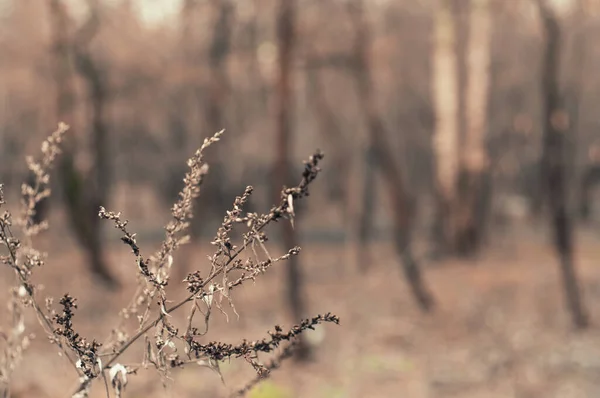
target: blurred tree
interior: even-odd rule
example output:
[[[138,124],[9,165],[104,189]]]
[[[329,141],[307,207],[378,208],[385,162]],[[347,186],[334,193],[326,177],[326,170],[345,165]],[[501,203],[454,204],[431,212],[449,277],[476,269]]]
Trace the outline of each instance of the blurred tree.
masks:
[[[578,205],[579,215],[584,221],[589,215],[590,189],[599,182],[593,177],[597,159],[593,159],[585,153],[591,149],[582,130],[582,123],[581,123],[583,95],[585,80],[585,68],[587,64],[587,55],[590,51],[587,42],[591,9],[589,1],[583,0],[575,0],[575,9],[570,18],[570,25],[573,30],[571,52],[568,65],[568,85],[566,93],[566,103],[570,121],[570,132],[568,140],[568,156],[567,160],[568,176],[567,181],[577,181],[569,186],[569,203]],[[589,160],[593,160],[590,168],[588,168]]]
[[[459,110],[457,101],[459,89],[457,80],[458,70],[457,54],[455,49],[456,35],[455,21],[449,0],[438,0],[434,9],[434,43],[432,47],[432,76],[436,117],[435,132],[432,138],[436,176],[435,185],[437,204],[437,213],[433,227],[433,231],[437,254],[444,254],[448,249],[449,241],[454,232],[450,219],[452,212],[452,205],[456,197],[456,180],[458,173],[458,120]]]
[[[461,127],[460,157],[458,183],[458,215],[455,247],[457,252],[464,255],[474,254],[478,249],[481,243],[487,204],[485,192],[490,177],[488,169],[489,163],[486,145],[487,128],[488,124],[487,116],[490,79],[491,47],[491,5],[489,0],[470,0],[470,8],[467,12],[469,29],[466,60],[461,63],[467,71],[464,117],[467,123]]]
[[[434,227],[437,249],[442,252],[461,255],[471,255],[477,252],[481,244],[487,205],[485,192],[489,185],[489,163],[486,144],[488,99],[489,95],[491,51],[491,12],[489,0],[473,0],[467,1],[439,0],[435,13],[435,44],[433,48],[433,75],[437,120],[433,144],[437,165],[437,176],[438,216]]]
[[[210,86],[209,88],[210,94],[208,103],[206,108],[208,125],[210,131],[218,131],[224,128],[225,120],[224,116],[226,103],[226,99],[231,89],[227,69],[227,59],[231,50],[231,39],[232,25],[234,14],[234,8],[229,0],[212,0],[211,3],[213,5],[216,16],[213,29],[212,40],[209,51]]]
[[[212,134],[226,128],[226,112],[227,102],[231,89],[228,73],[227,63],[231,50],[231,35],[235,9],[230,0],[210,0],[214,21],[211,40],[208,50],[208,96],[204,108],[207,134]],[[206,179],[201,200],[202,206],[198,206],[198,212],[192,223],[193,236],[199,236],[203,228],[212,226],[206,224],[207,219],[213,214],[217,215],[216,219],[221,220],[222,216],[229,206],[231,189],[226,173],[225,141],[207,153],[206,159],[210,167],[210,172]],[[229,132],[226,137],[233,133]]]
[[[542,64],[541,79],[541,92],[543,103],[543,140],[542,167],[546,193],[545,197],[550,208],[554,235],[554,244],[559,257],[566,302],[571,313],[574,325],[579,328],[584,328],[588,326],[589,320],[582,300],[573,259],[573,233],[572,222],[568,208],[566,186],[566,137],[569,126],[569,120],[559,88],[559,60],[561,45],[561,31],[557,15],[546,0],[536,0],[543,25],[545,36],[545,51]]]
[[[425,285],[420,268],[413,254],[411,236],[413,228],[414,201],[405,184],[405,177],[393,154],[384,122],[377,107],[370,67],[369,47],[371,43],[371,33],[366,18],[363,0],[355,0],[348,5],[355,31],[354,52],[355,61],[353,70],[361,109],[364,113],[367,125],[366,145],[361,148],[367,153],[367,162],[363,164],[366,169],[376,166],[383,176],[391,200],[394,224],[394,244],[402,263],[404,274],[419,307],[424,311],[431,311],[435,302],[433,297]],[[374,200],[369,197],[375,189],[371,182],[374,178],[373,172],[363,171],[363,182],[356,185],[361,191],[349,191],[349,195],[363,196],[360,212],[356,226],[358,230],[353,232],[358,241],[356,241],[358,261],[365,261],[364,256],[360,252],[365,245],[364,238],[369,224],[373,219],[372,209]],[[367,265],[358,263],[359,268]]]
[[[293,177],[290,156],[293,151],[293,134],[292,127],[294,103],[294,84],[292,64],[296,45],[295,26],[297,6],[295,0],[280,0],[276,18],[278,50],[278,63],[279,73],[276,85],[276,160],[274,164],[274,191],[278,193],[283,186],[291,186]],[[287,298],[293,323],[305,316],[305,303],[302,291],[303,281],[298,256],[291,256],[287,265]],[[283,242],[284,248],[289,249],[298,246],[298,239],[294,228],[290,222],[281,222]],[[305,360],[309,358],[310,351],[306,340],[301,339],[296,358],[300,360]],[[280,202],[281,198],[277,193],[275,203]]]
[[[88,175],[76,168],[75,158],[77,151],[82,150],[75,134],[71,135],[65,143],[59,166],[60,182],[70,223],[77,239],[86,252],[88,263],[93,273],[107,286],[113,288],[118,287],[118,282],[109,270],[103,256],[103,248],[100,219],[98,213],[100,205],[107,206],[110,183],[110,168],[108,162],[109,153],[105,109],[107,90],[104,74],[89,54],[88,46],[90,41],[96,34],[99,24],[98,5],[90,0],[90,17],[71,39],[69,32],[70,22],[66,5],[60,0],[50,0],[49,6],[53,32],[53,51],[55,67],[55,79],[58,93],[57,104],[57,117],[68,124],[73,124],[74,101],[75,97],[72,79],[72,59],[77,70],[87,84],[91,109],[92,124],[91,132],[93,151],[92,156],[93,160]]]

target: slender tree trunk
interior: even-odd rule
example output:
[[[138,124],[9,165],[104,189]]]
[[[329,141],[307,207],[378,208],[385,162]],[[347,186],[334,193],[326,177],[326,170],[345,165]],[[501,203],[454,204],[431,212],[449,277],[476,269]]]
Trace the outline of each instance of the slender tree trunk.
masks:
[[[165,178],[160,184],[164,187],[163,198],[169,207],[176,200],[183,186],[183,178],[186,172],[184,163],[180,160],[190,155],[189,148],[194,145],[190,142],[189,131],[193,130],[192,113],[196,108],[194,83],[185,80],[176,90],[177,103],[169,111],[169,132],[172,137],[169,141],[170,145],[167,149],[170,161],[170,166]],[[181,63],[186,70],[191,70],[197,51],[193,28],[196,0],[183,0],[179,14],[180,37],[179,42],[180,51],[179,55]],[[202,223],[199,210],[203,195],[194,202],[193,216],[188,233],[191,241],[181,247],[175,255],[172,274],[175,279],[181,280],[186,277],[190,269],[190,264],[198,254],[195,250],[198,246],[194,244],[194,240],[199,234],[199,228],[196,227]]]
[[[463,256],[474,255],[481,246],[486,205],[485,200],[489,174],[487,170],[487,151],[485,143],[489,84],[491,25],[489,0],[439,0],[435,12],[435,41],[433,49],[433,83],[437,121],[433,142],[437,165],[436,183],[438,214],[434,231],[438,251]]]
[[[69,20],[65,5],[59,0],[50,0],[50,9],[53,32],[55,71],[55,76],[58,89],[57,110],[59,120],[63,120],[68,124],[72,123],[74,96],[72,84],[72,67],[70,61],[72,56],[78,71],[87,83],[92,112],[92,141],[94,162],[89,176],[85,176],[75,167],[75,153],[78,147],[75,136],[71,136],[65,145],[59,165],[60,181],[69,219],[76,237],[86,252],[90,269],[107,287],[114,288],[118,286],[117,280],[110,272],[103,258],[101,227],[98,211],[101,205],[106,205],[110,183],[110,173],[107,130],[105,119],[105,104],[107,99],[106,84],[101,72],[87,51],[86,46],[96,33],[97,25],[97,9],[93,5],[90,18],[71,40],[68,35]]]
[[[457,205],[457,226],[455,247],[459,255],[474,255],[480,247],[483,231],[481,230],[482,224],[479,219],[482,215],[484,197],[485,180],[488,176],[488,158],[485,141],[487,130],[487,108],[489,94],[491,50],[490,46],[491,34],[491,13],[489,0],[471,0],[468,15],[468,21],[469,29],[465,68],[467,70],[465,103],[463,111],[466,122],[464,134],[460,148],[461,157],[459,179],[459,195],[460,199]]]
[[[296,5],[295,0],[280,0],[277,18],[277,30],[279,73],[276,90],[276,126],[277,130],[276,145],[276,159],[274,171],[276,186],[275,192],[279,192],[282,186],[290,186],[293,180],[291,168],[290,156],[293,152],[293,134],[292,129],[294,100],[293,102],[294,88],[292,64],[296,43],[295,31]],[[287,299],[291,316],[295,323],[305,315],[305,305],[302,290],[303,281],[298,256],[291,256],[287,263]],[[281,222],[282,236],[285,250],[297,246],[298,240],[295,231],[290,222]],[[296,358],[302,360],[307,360],[309,353],[309,347],[302,338]],[[276,197],[277,202],[282,198]]]
[[[228,102],[229,93],[231,88],[227,68],[227,61],[231,51],[231,37],[234,14],[234,6],[230,0],[212,0],[213,8],[216,13],[216,18],[213,30],[213,35],[209,50],[209,67],[210,71],[209,94],[209,100],[206,107],[206,118],[209,130],[212,134],[225,128],[226,121],[225,112]],[[221,145],[208,155],[207,161],[212,164],[213,183],[210,187],[211,193],[219,204],[227,202],[225,185],[226,181],[223,172],[223,146]]]
[[[61,189],[64,190],[65,182],[65,174],[66,170],[70,169],[73,162],[73,149],[76,145],[77,136],[73,127],[74,121],[74,112],[75,98],[74,87],[72,78],[73,72],[70,62],[70,49],[69,28],[71,25],[66,7],[62,0],[49,0],[48,5],[51,29],[52,41],[51,49],[53,65],[53,76],[56,89],[55,108],[56,117],[58,122],[63,122],[72,127],[68,138],[63,145],[63,153],[59,159],[58,170],[59,178],[57,179]]]
[[[70,46],[69,33],[69,28],[71,25],[65,5],[61,0],[49,0],[49,8],[52,31],[53,74],[57,89],[56,92],[56,114],[59,120],[71,125],[73,122],[73,112],[75,97],[72,79],[72,68],[69,61]]]
[[[227,106],[230,88],[227,66],[227,62],[231,49],[231,41],[232,23],[234,16],[234,6],[230,0],[211,0],[212,10],[215,16],[211,40],[208,51],[208,61],[210,77],[208,84],[208,100],[204,106],[204,110],[207,129],[211,134],[226,128],[225,110]],[[227,181],[224,171],[224,164],[223,157],[225,153],[223,143],[207,154],[206,160],[210,167],[210,173],[204,187],[204,193],[199,201],[203,203],[197,207],[197,216],[192,223],[192,236],[197,239],[208,224],[206,223],[211,213],[220,213],[225,211],[230,200],[227,196]]]
[[[570,71],[568,98],[568,111],[570,118],[570,124],[568,166],[569,171],[567,179],[576,182],[569,185],[568,191],[571,192],[569,203],[573,205],[572,211],[576,213],[583,197],[581,190],[581,182],[583,178],[585,166],[585,156],[581,156],[581,143],[587,141],[581,133],[580,122],[581,106],[583,99],[584,74],[586,65],[587,35],[586,31],[589,12],[587,1],[583,0],[576,0],[576,9],[574,13],[572,25],[575,29],[572,59],[569,65]]]
[[[262,41],[259,18],[261,11],[257,8],[252,12],[252,16],[248,23],[247,32],[250,50],[250,55],[247,64],[248,77],[252,83],[250,86],[251,93],[246,101],[250,103],[246,106],[251,110],[250,115],[246,115],[249,120],[253,123],[262,115],[268,111],[267,106],[269,99],[269,90],[268,85],[261,71],[260,64],[259,53],[258,49]]]
[[[217,15],[213,31],[213,36],[209,51],[209,63],[211,76],[209,89],[210,95],[206,110],[209,129],[216,132],[224,128],[225,116],[224,118],[226,100],[230,87],[227,71],[227,59],[230,53],[231,43],[231,24],[233,17],[233,6],[229,0],[212,0],[213,6]]]
[[[362,163],[364,170],[361,187],[362,197],[360,201],[361,208],[358,225],[357,236],[360,249],[359,265],[362,272],[366,272],[370,268],[371,258],[368,247],[369,241],[373,234],[377,196],[376,181],[377,150],[371,143],[362,154]]]
[[[542,75],[541,87],[543,103],[544,129],[542,163],[545,179],[546,197],[551,211],[552,225],[554,232],[554,244],[559,258],[561,269],[566,302],[572,317],[574,325],[578,328],[585,328],[590,324],[582,299],[573,259],[573,236],[572,221],[568,210],[566,186],[565,145],[568,126],[568,116],[564,108],[559,90],[559,61],[561,41],[561,32],[557,17],[545,0],[538,0],[538,6],[545,33],[546,46],[542,66]]]
[[[383,120],[377,108],[374,93],[368,51],[371,41],[369,28],[365,18],[362,0],[355,0],[350,7],[351,14],[356,31],[356,37],[354,47],[356,58],[355,79],[361,108],[365,113],[368,133],[367,140],[367,147],[374,155],[378,168],[382,173],[391,199],[395,229],[394,234],[395,247],[401,260],[403,271],[416,301],[422,311],[430,311],[434,305],[433,297],[425,285],[421,271],[412,252],[411,232],[413,228],[411,215],[413,214],[414,204],[406,187],[402,172],[394,157]]]
[[[459,167],[458,158],[459,135],[458,131],[459,121],[459,109],[457,100],[459,89],[457,80],[458,72],[458,63],[455,45],[456,39],[456,29],[450,0],[437,0],[434,12],[434,41],[432,49],[433,53],[432,84],[436,118],[435,129],[432,139],[435,167],[435,185],[437,208],[437,213],[433,227],[434,241],[436,254],[446,254],[450,249],[450,241],[454,233],[451,217],[454,203],[456,199],[456,184]]]
[[[456,38],[455,42],[457,91],[457,142],[456,146],[458,161],[458,169],[455,178],[455,197],[451,200],[449,217],[448,221],[451,225],[452,234],[446,237],[448,247],[452,254],[463,256],[469,251],[469,243],[471,239],[468,220],[470,211],[469,194],[470,182],[466,164],[468,153],[466,146],[468,137],[467,87],[469,86],[469,65],[468,61],[470,33],[469,12],[471,7],[470,0],[454,0],[452,8]]]
[[[89,43],[97,32],[99,23],[98,6],[95,1],[90,1],[91,17],[77,35],[73,53],[77,70],[86,83],[91,107],[91,115],[92,153],[93,163],[89,178],[85,184],[85,192],[80,192],[81,208],[78,217],[84,217],[89,225],[89,241],[87,249],[90,254],[90,262],[93,272],[114,288],[119,284],[109,271],[103,256],[102,224],[98,214],[100,206],[109,206],[108,202],[112,179],[112,172],[110,162],[110,152],[109,135],[107,123],[106,104],[108,100],[108,85],[106,77],[102,69],[93,58],[88,49]]]

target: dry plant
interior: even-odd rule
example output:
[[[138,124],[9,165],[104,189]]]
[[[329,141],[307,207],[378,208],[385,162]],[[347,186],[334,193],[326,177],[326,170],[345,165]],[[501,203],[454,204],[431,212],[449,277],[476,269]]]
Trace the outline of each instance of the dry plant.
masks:
[[[235,345],[205,340],[214,307],[227,317],[223,306],[224,300],[237,316],[231,290],[250,280],[254,280],[277,263],[299,254],[300,247],[291,248],[283,256],[273,257],[266,248],[267,237],[264,229],[271,223],[283,219],[294,221],[294,202],[309,195],[309,185],[317,177],[323,154],[318,151],[306,162],[300,183],[294,187],[281,189],[281,202],[265,214],[244,213],[243,209],[254,189],[249,185],[241,196],[236,197],[231,210],[227,212],[212,242],[215,252],[209,256],[210,270],[204,275],[198,270],[191,273],[184,279],[187,291],[186,297],[170,307],[165,288],[169,284],[174,252],[189,239],[186,233],[193,215],[192,205],[209,167],[203,160],[204,151],[219,140],[223,131],[205,140],[201,147],[187,162],[189,169],[184,179],[184,186],[171,210],[172,219],[165,227],[165,238],[159,250],[151,256],[145,256],[121,214],[99,208],[99,217],[112,221],[122,234],[121,240],[133,250],[138,276],[137,289],[128,305],[120,311],[120,320],[104,343],[82,337],[73,327],[73,318],[77,308],[76,299],[66,293],[59,301],[59,311],[51,298],[44,298],[44,305],[40,305],[39,288],[32,283],[31,276],[35,267],[43,266],[46,255],[33,249],[33,237],[49,227],[46,222],[34,223],[35,205],[49,195],[49,174],[68,126],[62,124],[43,144],[41,161],[27,158],[28,166],[35,176],[34,184],[22,186],[21,214],[15,220],[7,210],[0,217],[0,239],[6,247],[7,254],[1,257],[2,262],[14,270],[17,283],[11,290],[9,306],[13,320],[8,330],[0,333],[3,342],[0,361],[0,380],[4,397],[10,395],[10,378],[32,337],[25,332],[23,313],[28,308],[32,308],[50,340],[71,363],[80,377],[72,397],[88,397],[93,381],[103,379],[107,396],[122,397],[130,375],[141,369],[156,368],[166,386],[171,370],[188,365],[209,367],[220,375],[219,362],[242,357],[256,370],[256,378],[233,394],[237,396],[243,395],[293,353],[297,336],[323,322],[339,323],[339,318],[329,313],[307,319],[285,332],[279,325],[264,339],[251,341],[245,340]],[[120,362],[123,354],[136,343],[143,345],[143,357],[139,363],[132,364]],[[179,309],[188,311],[186,324],[177,328],[170,315]],[[273,353],[275,357],[265,364],[258,357],[265,353]],[[23,237],[18,240],[13,233],[13,225],[20,227]],[[232,238],[233,229],[243,229],[239,239]],[[4,203],[4,196],[0,185],[0,208]]]

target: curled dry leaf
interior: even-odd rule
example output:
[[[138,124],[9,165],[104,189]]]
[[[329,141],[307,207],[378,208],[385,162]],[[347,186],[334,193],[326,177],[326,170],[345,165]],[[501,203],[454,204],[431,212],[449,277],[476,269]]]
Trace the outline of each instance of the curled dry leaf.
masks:
[[[115,392],[116,397],[121,397],[124,390],[128,382],[127,376],[128,372],[125,366],[121,364],[115,364],[110,368],[109,373],[109,377],[111,382],[111,386],[112,386]]]

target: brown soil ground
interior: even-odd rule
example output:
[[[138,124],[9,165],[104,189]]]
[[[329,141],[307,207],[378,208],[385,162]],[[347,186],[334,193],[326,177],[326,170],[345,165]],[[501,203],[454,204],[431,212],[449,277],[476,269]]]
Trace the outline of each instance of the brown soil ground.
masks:
[[[368,275],[362,277],[344,267],[343,246],[306,244],[301,254],[304,267],[309,314],[332,312],[341,317],[341,326],[325,325],[309,335],[315,351],[312,363],[302,365],[287,361],[263,386],[252,392],[252,397],[406,397],[411,398],[482,397],[600,397],[600,333],[596,325],[600,324],[600,271],[600,236],[588,231],[579,232],[577,259],[586,301],[594,325],[585,332],[574,332],[564,306],[557,263],[543,233],[523,228],[493,239],[490,246],[480,258],[467,261],[447,261],[424,265],[426,279],[438,302],[435,314],[423,315],[415,307],[404,282],[393,249],[386,244],[371,245],[372,268]],[[126,303],[133,290],[135,269],[130,252],[122,245],[111,246],[110,264],[126,285],[122,292],[111,294],[91,280],[84,265],[81,254],[59,230],[39,243],[51,253],[48,262],[37,274],[36,280],[44,284],[45,294],[56,297],[67,291],[78,299],[79,307],[75,321],[75,328],[88,338],[105,339],[115,321],[118,309]],[[207,339],[235,343],[243,338],[260,339],[276,324],[290,326],[285,304],[284,269],[280,267],[236,291],[234,298],[240,320],[228,309],[229,322],[216,311]],[[140,370],[127,387],[126,397],[221,397],[244,385],[254,375],[251,368],[244,360],[233,360],[221,366],[225,382],[207,368],[192,367],[174,372],[166,387],[152,369]],[[31,316],[28,323],[39,335],[15,374],[13,393],[21,397],[65,397],[76,384],[75,375],[69,365],[46,340]],[[188,261],[176,260],[176,266],[188,262],[202,264],[210,245],[187,251]],[[105,397],[103,384],[98,382],[93,391],[93,397]],[[7,272],[0,291],[5,291],[11,278]],[[182,321],[187,313],[176,315],[175,321]],[[136,361],[136,352],[124,360]]]

